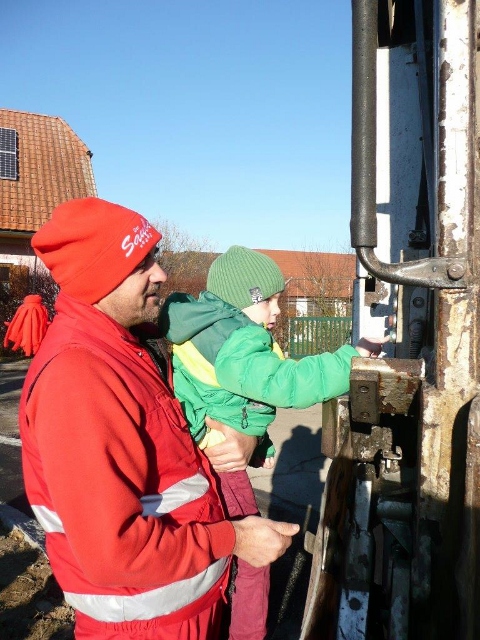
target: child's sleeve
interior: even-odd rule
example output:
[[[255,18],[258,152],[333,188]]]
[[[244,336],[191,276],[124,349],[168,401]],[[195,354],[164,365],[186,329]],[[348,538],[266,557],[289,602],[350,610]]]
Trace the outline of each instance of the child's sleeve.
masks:
[[[249,327],[248,336],[244,330],[236,330],[219,351],[215,365],[218,382],[226,389],[233,393],[277,407],[292,408],[305,408],[340,395],[348,391],[352,356],[358,356],[358,352],[349,345],[345,345],[333,353],[326,353],[306,357],[298,361],[289,359],[281,360],[272,352],[270,335],[261,327]]]

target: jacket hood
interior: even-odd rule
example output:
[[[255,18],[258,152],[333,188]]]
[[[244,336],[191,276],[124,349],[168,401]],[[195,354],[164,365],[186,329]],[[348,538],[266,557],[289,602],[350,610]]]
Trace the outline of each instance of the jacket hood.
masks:
[[[224,301],[208,291],[202,291],[199,296],[198,300],[189,294],[176,292],[170,295],[166,300],[162,308],[159,319],[160,334],[176,345],[191,339],[199,333],[220,320],[237,317],[244,325],[251,324],[251,320],[240,310]]]

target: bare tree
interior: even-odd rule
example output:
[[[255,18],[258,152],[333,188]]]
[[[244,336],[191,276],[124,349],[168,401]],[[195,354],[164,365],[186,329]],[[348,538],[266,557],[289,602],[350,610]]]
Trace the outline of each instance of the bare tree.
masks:
[[[294,312],[288,303],[288,298],[286,294],[280,295],[279,303],[280,315],[277,320],[273,334],[275,339],[284,354],[289,352],[289,322],[291,317],[294,317]]]
[[[168,275],[168,281],[160,288],[164,298],[174,291],[180,291],[196,296],[205,289],[208,271],[211,264],[218,254],[214,250],[213,244],[208,238],[198,239],[193,238],[186,232],[182,230],[175,224],[166,220],[155,221],[154,226],[160,230],[163,236],[159,246],[158,262]]]
[[[347,316],[351,314],[351,303],[353,295],[353,283],[355,275],[355,256],[352,252],[348,253],[329,253],[314,251],[304,251],[300,259],[301,263],[301,275],[290,280],[287,287],[287,295],[291,298],[304,298],[307,306],[306,311],[309,316]]]

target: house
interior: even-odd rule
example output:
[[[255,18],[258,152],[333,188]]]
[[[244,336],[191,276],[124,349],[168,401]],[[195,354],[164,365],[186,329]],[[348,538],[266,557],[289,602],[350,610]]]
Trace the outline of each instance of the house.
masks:
[[[288,303],[290,316],[351,316],[351,304],[353,296],[353,287],[356,271],[356,256],[352,254],[256,249],[274,260],[278,265],[286,280],[285,297]]]
[[[85,144],[62,118],[0,108],[0,287],[8,291],[12,278],[20,274],[26,278],[29,272],[36,271],[36,260],[30,245],[31,237],[49,218],[53,209],[59,204],[70,199],[97,195],[91,160],[92,154]]]

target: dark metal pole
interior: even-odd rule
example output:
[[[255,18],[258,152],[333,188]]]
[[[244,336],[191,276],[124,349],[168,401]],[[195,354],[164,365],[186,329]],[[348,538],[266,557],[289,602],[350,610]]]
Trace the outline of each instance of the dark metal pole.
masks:
[[[351,247],[377,247],[376,196],[376,62],[378,5],[376,0],[352,0],[352,36],[353,40],[352,53],[352,169],[351,202],[352,211],[351,224]]]

